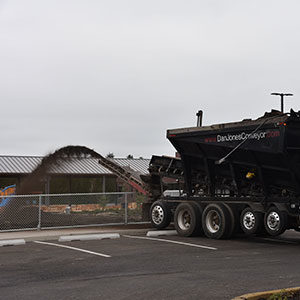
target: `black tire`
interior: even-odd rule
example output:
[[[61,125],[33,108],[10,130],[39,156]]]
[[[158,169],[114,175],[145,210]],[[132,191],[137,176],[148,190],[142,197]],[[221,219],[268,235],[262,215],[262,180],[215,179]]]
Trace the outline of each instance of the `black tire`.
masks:
[[[287,228],[287,216],[286,212],[280,211],[277,207],[273,206],[266,212],[264,219],[264,226],[267,233],[272,236],[277,236],[283,233]]]
[[[260,234],[262,231],[264,223],[263,220],[263,214],[259,212],[255,211],[252,208],[248,207],[242,211],[240,218],[240,224],[241,228],[245,234],[249,236],[249,235]]]
[[[171,211],[168,204],[169,203],[159,200],[154,202],[151,206],[150,211],[150,220],[153,227],[157,229],[163,229],[170,225],[172,215]]]
[[[198,210],[198,221],[199,223],[197,227],[198,228],[194,235],[195,236],[202,236],[204,235],[202,225],[202,220],[203,208],[203,204],[202,206],[199,202],[193,201],[193,205],[195,205]]]
[[[199,235],[202,233],[201,220],[201,215],[202,211],[201,206],[193,202],[187,202],[185,203],[180,203],[177,207],[175,211],[174,218],[174,225],[177,232],[179,236],[182,236],[187,237]]]
[[[232,222],[235,220],[232,220],[230,213],[224,205],[220,204],[210,204],[206,206],[203,212],[202,219],[202,226],[204,233],[208,238],[217,239],[223,239],[228,238],[232,229]]]
[[[236,234],[239,228],[239,222],[238,211],[233,207],[227,204],[224,204],[224,205],[227,209],[229,213],[231,220],[231,226],[227,234],[226,238],[229,238]]]

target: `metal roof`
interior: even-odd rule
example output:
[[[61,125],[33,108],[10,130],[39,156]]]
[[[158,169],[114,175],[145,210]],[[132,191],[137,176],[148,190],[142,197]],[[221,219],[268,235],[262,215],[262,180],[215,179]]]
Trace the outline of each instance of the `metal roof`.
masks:
[[[108,174],[112,175],[113,173],[98,163],[98,159],[92,158],[71,158],[73,159],[60,160],[57,164],[50,166],[49,174],[64,175],[108,175]],[[39,165],[43,158],[42,156],[4,156],[0,156],[0,174],[4,175],[15,174],[25,175],[30,173]],[[140,174],[147,174],[150,161],[150,159],[132,159],[118,158],[114,158],[110,160],[112,160],[116,163],[125,168],[130,168],[136,172]]]
[[[136,159],[118,158],[114,158],[113,161],[122,167],[129,167],[135,171],[141,174],[147,174],[149,173],[148,170],[150,162],[150,159],[142,159],[144,158]]]
[[[90,175],[95,174],[99,175],[106,174],[112,174],[112,172],[98,163],[98,159],[88,158],[66,158],[68,159],[64,159],[58,160],[58,163],[54,165],[51,165],[49,169],[49,174],[69,174],[80,175],[78,174],[86,175]]]
[[[38,165],[41,161],[43,157],[31,156],[0,156],[0,173],[5,174],[27,174],[32,172]]]

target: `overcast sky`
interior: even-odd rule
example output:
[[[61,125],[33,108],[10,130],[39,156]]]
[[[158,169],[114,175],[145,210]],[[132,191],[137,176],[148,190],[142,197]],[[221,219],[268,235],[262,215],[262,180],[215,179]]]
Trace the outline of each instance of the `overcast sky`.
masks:
[[[270,92],[290,92],[296,95],[287,100],[286,109],[300,110],[300,1],[254,0],[203,0],[199,1],[153,0],[97,0],[93,1],[57,0],[0,0],[0,105],[1,155],[45,155],[65,145],[85,145],[104,155],[112,151],[118,158],[132,154],[136,157],[149,157],[153,154],[174,155],[174,150],[165,137],[166,129],[194,126],[196,122],[196,112],[200,109],[204,110],[204,124],[235,121],[245,118],[256,118],[272,108],[280,108],[279,99],[270,96]]]

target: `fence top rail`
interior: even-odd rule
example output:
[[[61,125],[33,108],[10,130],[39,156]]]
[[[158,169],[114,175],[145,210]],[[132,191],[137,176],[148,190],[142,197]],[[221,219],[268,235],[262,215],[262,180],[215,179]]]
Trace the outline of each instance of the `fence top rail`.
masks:
[[[39,194],[21,195],[8,195],[4,196],[0,195],[0,200],[1,198],[20,197],[46,197],[65,196],[90,196],[105,195],[103,196],[110,195],[132,195],[137,194],[134,192],[110,192],[106,193],[75,193],[57,194]]]

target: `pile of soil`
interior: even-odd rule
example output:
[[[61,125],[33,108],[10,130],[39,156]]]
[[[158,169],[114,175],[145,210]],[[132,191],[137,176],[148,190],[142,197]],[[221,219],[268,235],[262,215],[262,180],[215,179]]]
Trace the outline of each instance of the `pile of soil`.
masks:
[[[31,194],[35,192],[40,184],[42,179],[44,180],[51,166],[55,165],[59,165],[59,163],[62,159],[83,158],[91,157],[99,159],[103,157],[98,153],[93,150],[88,148],[84,146],[67,146],[62,148],[61,148],[43,158],[41,162],[34,171],[25,178],[17,189],[16,193],[19,195]]]

